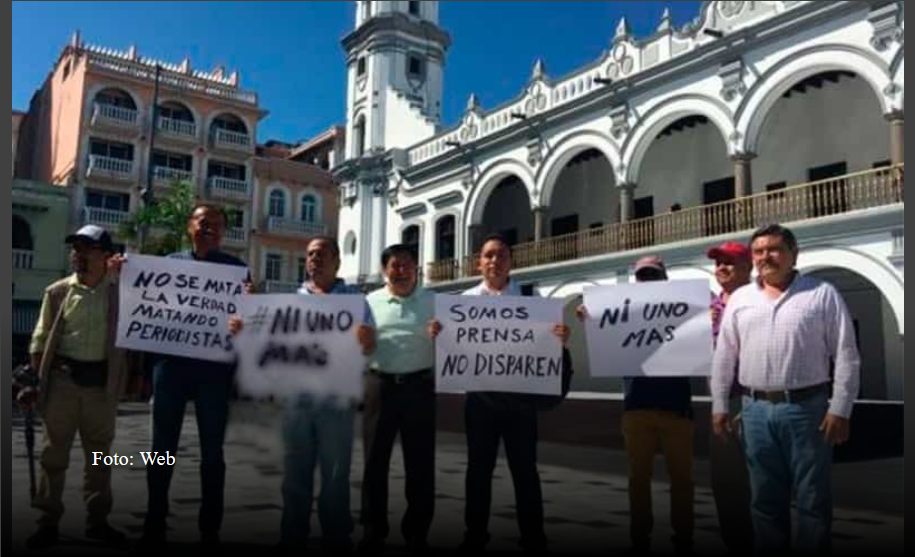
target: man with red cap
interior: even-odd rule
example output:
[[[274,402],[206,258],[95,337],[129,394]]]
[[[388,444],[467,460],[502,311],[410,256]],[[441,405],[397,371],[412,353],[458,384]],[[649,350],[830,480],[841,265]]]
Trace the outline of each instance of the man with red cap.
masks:
[[[752,554],[754,533],[750,511],[751,493],[749,476],[739,434],[739,427],[732,427],[728,438],[724,440],[712,434],[709,446],[712,488],[716,504],[722,538],[730,554]],[[715,278],[722,290],[720,294],[713,297],[711,306],[714,338],[717,340],[726,306],[733,293],[751,282],[752,260],[750,250],[746,245],[736,242],[727,242],[708,251],[708,257],[715,262]],[[740,396],[739,389],[732,390],[731,419],[735,426],[739,420]]]

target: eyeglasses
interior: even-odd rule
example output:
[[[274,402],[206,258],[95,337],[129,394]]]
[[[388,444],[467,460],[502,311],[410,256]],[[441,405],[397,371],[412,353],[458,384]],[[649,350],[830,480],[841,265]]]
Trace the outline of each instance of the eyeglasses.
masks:
[[[657,269],[652,269],[650,268],[641,270],[636,273],[636,279],[643,282],[660,281],[666,279],[666,273]]]

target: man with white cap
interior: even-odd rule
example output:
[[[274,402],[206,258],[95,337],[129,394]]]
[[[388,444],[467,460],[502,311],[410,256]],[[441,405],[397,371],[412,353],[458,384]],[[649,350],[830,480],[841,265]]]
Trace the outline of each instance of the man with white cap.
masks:
[[[115,347],[118,316],[118,287],[108,276],[107,264],[114,251],[110,233],[97,226],[86,226],[65,239],[71,248],[70,261],[74,274],[48,287],[45,292],[40,317],[30,344],[31,365],[39,374],[39,389],[27,389],[19,395],[19,403],[28,410],[37,405],[44,425],[44,446],[41,453],[39,488],[32,505],[42,513],[38,532],[27,541],[27,547],[33,550],[51,548],[59,542],[58,525],[64,513],[62,497],[75,434],[79,431],[85,459],[83,496],[87,509],[86,538],[113,544],[123,543],[125,536],[108,525],[107,518],[112,509],[111,470],[108,466],[94,466],[94,453],[109,454],[115,434],[118,401],[129,381],[126,352]]]

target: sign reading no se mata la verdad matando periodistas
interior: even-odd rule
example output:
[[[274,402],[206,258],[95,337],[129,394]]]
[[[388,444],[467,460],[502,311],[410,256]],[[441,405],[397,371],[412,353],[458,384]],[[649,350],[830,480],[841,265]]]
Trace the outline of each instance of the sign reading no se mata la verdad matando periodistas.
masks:
[[[130,255],[122,267],[119,285],[119,315],[117,347],[146,352],[220,362],[230,362],[235,358],[233,343],[227,327],[228,318],[235,314],[244,292],[244,284],[248,276],[247,268],[170,258]]]

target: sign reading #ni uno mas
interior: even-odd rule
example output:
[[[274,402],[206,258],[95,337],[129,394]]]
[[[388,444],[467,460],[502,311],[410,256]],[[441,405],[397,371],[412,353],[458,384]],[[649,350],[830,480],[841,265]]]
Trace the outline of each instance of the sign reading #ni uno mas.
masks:
[[[436,390],[441,393],[486,392],[506,392],[547,395],[560,395],[562,387],[562,343],[552,332],[556,324],[562,322],[562,301],[525,297],[487,296],[452,296],[438,295],[436,299],[436,319],[442,324],[442,330],[436,341]]]
[[[236,341],[239,360],[238,377],[239,387],[244,394],[256,397],[270,396],[283,398],[306,394],[324,398],[353,399],[361,398],[363,390],[363,375],[366,365],[366,358],[358,342],[356,331],[366,318],[366,297],[359,295],[307,296],[286,294],[246,296],[240,304],[240,315],[244,322],[244,328]]]
[[[587,310],[586,333],[591,377],[685,377],[710,375],[713,350],[710,310],[710,293],[708,280],[689,280],[630,284],[602,287],[592,287],[584,289],[584,303]]]
[[[248,275],[247,268],[176,259],[134,255],[130,255],[122,269],[119,288],[120,300],[117,346],[133,350],[212,361],[229,362],[234,359],[234,347],[227,325],[228,318],[237,312],[237,305],[244,292],[244,283]]]

